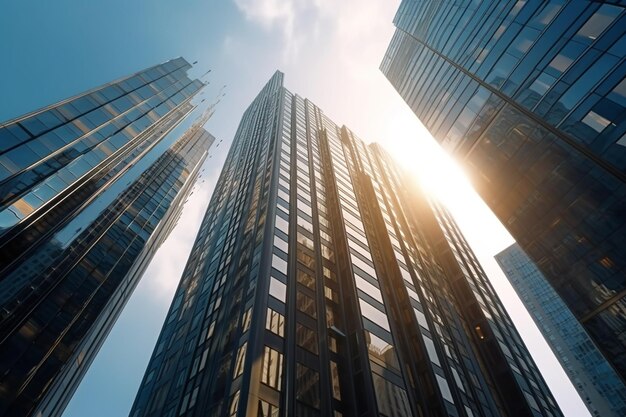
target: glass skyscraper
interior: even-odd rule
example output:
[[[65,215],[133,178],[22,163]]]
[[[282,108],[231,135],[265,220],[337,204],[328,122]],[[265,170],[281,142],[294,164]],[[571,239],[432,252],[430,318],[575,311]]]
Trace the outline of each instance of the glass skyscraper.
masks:
[[[427,198],[378,145],[367,145],[346,128],[337,126],[318,107],[283,87],[283,74],[277,71],[244,113],[132,409],[131,417],[216,416],[495,416],[562,416],[560,411],[489,281],[447,211]]]
[[[188,79],[187,71],[191,66],[181,57],[153,67],[0,125],[0,416],[59,416],[157,249],[176,223],[182,207],[214,138],[192,120],[201,111],[191,99],[204,86],[201,81]],[[204,122],[211,110],[199,116]]]
[[[397,29],[381,65],[382,71],[435,138],[463,164],[478,192],[533,261],[622,377],[626,377],[626,162],[626,2],[622,1],[420,1],[404,0],[394,20]]]
[[[497,255],[496,259],[546,339],[592,415],[599,417],[622,417],[626,415],[626,387],[620,378],[598,350],[583,328],[549,284],[538,269],[518,245],[514,244]]]

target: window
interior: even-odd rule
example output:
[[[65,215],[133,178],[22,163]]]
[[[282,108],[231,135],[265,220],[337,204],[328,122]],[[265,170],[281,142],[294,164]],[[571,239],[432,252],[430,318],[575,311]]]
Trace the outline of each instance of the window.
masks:
[[[454,403],[453,397],[446,379],[439,375],[436,375],[437,382],[439,386],[442,395],[444,399],[452,403]]]
[[[270,285],[269,294],[282,302],[286,302],[286,285],[275,278],[271,276],[270,281]]]
[[[313,290],[315,289],[315,278],[306,272],[299,270],[297,272],[297,282],[304,286],[309,288]]]
[[[242,332],[243,332],[247,331],[250,327],[252,315],[252,308],[248,308],[244,313],[242,319]]]
[[[258,416],[259,417],[278,417],[279,413],[279,408],[276,406],[272,404],[267,403],[266,401],[260,400],[259,399]]]
[[[550,2],[546,2],[545,6],[540,11],[535,17],[531,20],[530,25],[539,29],[542,29],[549,24],[550,24],[561,8],[564,0],[553,1],[554,0]]]
[[[265,345],[264,351],[262,373],[261,378],[261,382],[275,389],[280,391],[281,386],[283,359],[283,355],[279,352]]]
[[[297,322],[296,327],[296,339],[297,345],[317,355],[319,353],[317,336],[316,332],[301,324]]]
[[[547,70],[552,76],[558,77],[568,69],[574,60],[578,58],[584,49],[584,45],[574,41],[570,41],[553,60],[549,63]]]
[[[302,250],[298,249],[297,256],[299,262],[303,265],[311,269],[315,269],[315,262],[314,258],[313,258]]]
[[[284,337],[284,316],[270,308],[269,307],[267,311],[266,324],[266,329],[279,336]]]
[[[368,349],[369,358],[374,362],[388,368],[399,369],[399,365],[393,344],[388,342],[368,331],[365,331],[365,338]]]
[[[544,72],[540,74],[534,82],[530,85],[529,89],[533,91],[542,96],[546,93],[556,80],[553,76],[549,75]]]
[[[314,250],[314,245],[313,241],[303,234],[299,232],[297,234],[297,241],[305,247],[309,249]]]
[[[406,391],[383,377],[375,373],[372,373],[373,384],[375,390],[376,400],[380,413],[387,416],[408,417],[412,416],[407,396]]]
[[[423,336],[423,338],[427,351],[429,357],[431,361],[432,362],[439,366],[441,366],[435,347],[434,342],[429,338],[425,336]]]
[[[243,373],[244,367],[244,362],[246,351],[247,346],[247,342],[246,341],[239,349],[237,353],[236,359],[233,376],[233,379],[237,378],[237,377]]]
[[[414,310],[418,323],[423,327],[427,329],[429,329],[428,323],[424,314],[424,313],[419,310],[414,308]]]
[[[287,261],[286,261],[275,254],[273,254],[272,263],[272,267],[279,271],[280,272],[286,275],[287,273]]]
[[[586,124],[597,132],[599,133],[603,131],[611,122],[607,119],[601,116],[593,111],[590,111],[581,121]]]
[[[338,400],[341,400],[341,394],[339,376],[338,366],[336,362],[330,360],[330,369],[332,388],[333,397]]]
[[[304,313],[316,319],[316,309],[315,300],[312,298],[299,291],[297,293],[297,308]]]
[[[289,229],[289,225],[288,221],[277,215],[276,218],[276,228],[277,228],[287,234],[288,234]]]
[[[626,77],[607,95],[607,98],[625,107],[626,107]]]
[[[355,275],[355,279],[357,288],[376,300],[383,303],[382,295],[379,289],[369,282],[363,278],[358,275]]]
[[[359,298],[359,302],[361,310],[363,316],[371,321],[375,324],[383,328],[388,331],[390,331],[389,322],[388,322],[386,314],[371,305],[365,301]]]
[[[319,408],[320,400],[319,378],[319,374],[318,372],[299,363],[296,363],[296,399],[308,405]]]
[[[277,235],[275,235],[274,238],[274,246],[278,248],[283,251],[283,252],[288,253],[288,243],[280,237]]]
[[[530,48],[533,43],[537,38],[540,32],[537,30],[530,27],[525,27],[517,36],[515,40],[512,43],[509,49],[510,53],[519,58],[521,58]]]
[[[576,35],[578,37],[589,42],[597,39],[600,35],[613,21],[621,12],[623,10],[621,7],[608,5],[602,5],[589,19],[581,28]]]
[[[237,413],[239,404],[240,395],[240,391],[239,390],[232,396],[229,409],[229,416],[231,417],[235,417]]]

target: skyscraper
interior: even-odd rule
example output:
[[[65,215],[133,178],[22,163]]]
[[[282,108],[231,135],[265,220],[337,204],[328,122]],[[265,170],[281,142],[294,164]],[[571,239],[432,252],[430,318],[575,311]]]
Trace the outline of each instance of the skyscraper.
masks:
[[[175,224],[213,139],[198,123],[190,125],[199,109],[190,100],[204,84],[186,77],[190,65],[180,57],[3,124],[0,131],[0,416],[55,416],[61,413],[129,297],[154,253]],[[200,117],[204,122],[210,111]]]
[[[626,415],[626,387],[620,378],[596,347],[583,328],[549,284],[541,273],[518,245],[514,244],[497,255],[496,259],[541,331],[592,415],[600,417],[621,417]]]
[[[560,411],[501,304],[450,216],[436,203],[431,204],[378,145],[367,146],[348,129],[334,124],[318,107],[283,87],[283,74],[277,71],[244,113],[132,409],[130,416],[518,416],[561,416]]]
[[[382,71],[431,133],[451,154],[461,161],[478,192],[534,262],[622,377],[626,379],[626,243],[626,16],[624,1],[517,1],[453,2],[404,0],[394,20],[397,29],[381,65]]]

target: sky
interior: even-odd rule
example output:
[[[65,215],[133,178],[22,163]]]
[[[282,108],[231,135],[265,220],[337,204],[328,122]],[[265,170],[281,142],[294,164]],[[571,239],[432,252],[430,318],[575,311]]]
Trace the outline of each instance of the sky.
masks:
[[[514,242],[512,238],[476,194],[456,163],[446,156],[378,69],[394,28],[392,22],[399,0],[178,0],[112,0],[96,2],[30,0],[4,3],[0,15],[0,120],[6,120],[180,55],[197,64],[189,73],[194,78],[211,69],[206,97],[215,97],[224,84],[226,93],[206,128],[223,143],[212,148],[201,177],[187,203],[179,224],[158,252],[62,417],[127,416],[177,285],[200,222],[243,111],[277,68],[285,73],[285,85],[290,91],[310,99],[338,124],[345,124],[366,142],[379,142],[447,204],[488,274],[566,417],[588,417],[586,408],[492,256]]]

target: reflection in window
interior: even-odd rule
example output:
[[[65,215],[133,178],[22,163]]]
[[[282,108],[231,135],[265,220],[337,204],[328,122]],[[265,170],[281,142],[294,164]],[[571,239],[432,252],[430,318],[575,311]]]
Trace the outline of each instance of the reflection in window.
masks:
[[[617,58],[609,54],[605,54],[596,60],[592,67],[581,76],[562,96],[557,105],[562,105],[564,109],[570,110],[576,106],[582,98],[592,90],[597,82],[601,80],[617,62]]]
[[[269,294],[282,302],[286,302],[286,285],[275,278],[271,276],[270,283],[270,287]]]
[[[431,361],[437,365],[441,366],[435,347],[434,342],[429,338],[423,335],[423,339],[426,346],[428,355]]]
[[[337,292],[332,288],[327,286],[324,286],[324,294],[327,299],[334,302],[339,303],[339,296]]]
[[[338,346],[337,339],[333,336],[328,336],[328,346],[329,350],[335,353],[338,353]]]
[[[441,377],[440,375],[436,375],[437,382],[439,386],[442,395],[444,399],[452,403],[454,403],[454,401],[448,384],[445,378]]]
[[[333,397],[338,400],[341,400],[341,396],[339,376],[338,366],[336,362],[332,361],[330,363],[330,370],[332,386]]]
[[[563,0],[553,1],[547,2],[542,10],[534,17],[530,23],[531,26],[541,29],[550,24],[561,8],[562,6]]]
[[[267,311],[266,324],[266,329],[279,336],[284,337],[284,316],[270,308],[269,307]]]
[[[285,233],[288,233],[288,225],[289,227],[288,221],[277,215],[276,218],[276,226],[277,228]]]
[[[304,286],[314,290],[315,288],[315,279],[309,274],[303,271],[299,270],[297,272],[297,282]]]
[[[380,290],[368,281],[358,275],[354,274],[355,279],[357,288],[376,300],[383,303],[383,299]]]
[[[239,390],[232,396],[229,409],[229,416],[231,417],[235,417],[237,413],[239,404],[240,395],[240,391]]]
[[[277,235],[275,235],[274,238],[274,246],[278,248],[283,251],[283,252],[288,253],[288,243],[280,237]]]
[[[547,69],[553,76],[558,77],[568,69],[572,63],[574,61],[578,58],[584,49],[584,45],[574,41],[570,41],[561,51],[550,63]]]
[[[309,249],[314,250],[314,245],[313,241],[303,234],[299,232],[298,231],[297,237],[297,241],[305,247]]]
[[[307,220],[301,217],[302,216],[297,216],[297,224],[302,227],[306,230],[311,233],[313,233],[313,227],[311,223]]]
[[[279,413],[279,408],[276,406],[272,404],[267,403],[266,401],[260,400],[259,399],[258,416],[259,417],[278,417]]]
[[[613,101],[618,103],[626,108],[626,77],[606,96]]]
[[[541,73],[534,82],[530,85],[529,89],[533,91],[542,96],[546,93],[556,80],[554,77],[545,73]]]
[[[589,19],[575,35],[589,41],[594,41],[613,21],[621,12],[623,9],[620,7],[608,5],[602,5]]]
[[[311,269],[315,269],[315,262],[314,258],[309,255],[302,250],[298,249],[297,254],[297,258],[300,263],[305,266]]]
[[[334,251],[330,248],[324,244],[322,244],[321,247],[322,256],[332,262],[334,262],[335,258],[334,255]]]
[[[284,260],[275,254],[274,253],[272,260],[272,267],[284,274],[286,275],[287,273],[287,261]]]
[[[250,327],[252,315],[252,309],[250,308],[244,312],[242,319],[242,332],[243,332],[247,331]]]
[[[521,58],[530,48],[533,43],[537,38],[540,32],[537,30],[530,27],[525,27],[518,35],[511,45],[510,50],[511,53],[519,58]]]
[[[371,276],[375,278],[377,277],[376,273],[374,268],[354,254],[351,254],[351,259],[353,264],[360,269]]]
[[[304,313],[316,319],[316,309],[315,300],[311,297],[310,297],[299,291],[297,293],[297,308]]]
[[[405,390],[394,384],[383,377],[375,373],[372,373],[372,377],[378,408],[380,413],[389,416],[408,417],[412,416],[409,405],[407,395]]]
[[[451,370],[456,383],[460,390],[461,389],[464,393],[465,391],[464,385],[457,370],[453,367],[451,367]]]
[[[303,325],[297,322],[296,327],[296,341],[297,345],[315,354],[318,354],[318,344],[317,335],[314,331]]]
[[[365,301],[359,298],[359,303],[361,308],[361,312],[363,316],[379,326],[389,331],[390,329],[386,314],[371,305]]]
[[[368,331],[365,331],[365,337],[370,360],[382,366],[389,368],[399,369],[398,360],[395,351],[394,346],[390,343],[380,338],[374,334]]]
[[[597,132],[599,133],[603,131],[611,122],[607,119],[601,116],[593,111],[590,111],[581,121],[586,124]]]
[[[283,354],[267,346],[264,349],[263,364],[261,378],[261,382],[275,389],[280,391],[281,387],[283,360]]]
[[[233,375],[233,379],[237,378],[237,377],[243,373],[244,367],[244,362],[246,351],[247,346],[247,342],[246,341],[239,349],[237,353],[234,371]]]
[[[319,373],[316,371],[300,363],[296,363],[296,399],[308,405],[319,408],[320,400]]]
[[[424,313],[419,310],[415,308],[414,309],[414,310],[418,323],[423,327],[427,329],[429,329],[428,323]]]

